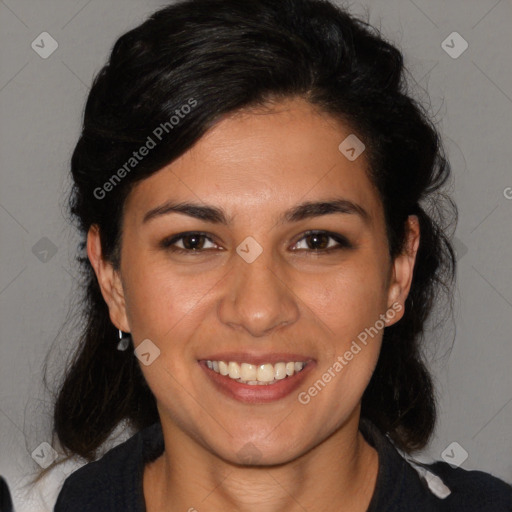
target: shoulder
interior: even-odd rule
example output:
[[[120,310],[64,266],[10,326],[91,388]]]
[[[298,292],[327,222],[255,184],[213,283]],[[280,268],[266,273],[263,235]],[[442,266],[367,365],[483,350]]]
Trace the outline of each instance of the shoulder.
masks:
[[[439,461],[434,463],[421,465],[430,473],[437,476],[450,492],[443,500],[447,510],[454,512],[512,512],[512,486],[504,481],[488,473],[480,471],[473,471],[455,468],[444,462]],[[431,477],[429,487],[439,485],[437,480],[433,482]],[[430,480],[428,474],[426,480]]]
[[[101,459],[84,465],[67,477],[58,496],[54,511],[59,512],[78,510],[84,511],[101,510],[108,510],[111,502],[117,495],[120,490],[120,481],[137,468],[134,459],[136,452],[136,435],[129,440],[108,451]]]
[[[137,433],[124,442],[111,449],[97,461],[91,462],[81,467],[66,478],[58,496],[54,512],[88,511],[129,510],[138,511],[142,497],[142,491],[139,487],[142,481],[146,442],[154,433],[157,425],[153,425]]]
[[[417,460],[397,448],[389,437],[383,433],[372,423],[364,419],[361,423],[361,430],[367,439],[378,451],[380,462],[376,489],[369,511],[376,512],[383,510],[398,512],[417,510],[423,512],[512,512],[512,486],[493,475],[480,471],[471,471],[453,467],[446,462],[438,461],[428,463]]]

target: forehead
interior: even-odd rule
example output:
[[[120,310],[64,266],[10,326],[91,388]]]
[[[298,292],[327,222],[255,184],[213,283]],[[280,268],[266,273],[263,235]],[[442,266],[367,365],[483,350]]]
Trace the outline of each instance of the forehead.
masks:
[[[242,111],[226,116],[211,129],[190,149],[179,158],[136,185],[128,198],[127,205],[141,216],[149,209],[168,200],[201,202],[220,206],[238,216],[273,215],[300,202],[340,196],[362,205],[373,217],[380,214],[380,202],[377,192],[368,177],[365,151],[351,162],[338,147],[348,137],[350,142],[354,136],[351,129],[340,121],[318,111],[303,100],[295,99],[282,102],[269,108]]]

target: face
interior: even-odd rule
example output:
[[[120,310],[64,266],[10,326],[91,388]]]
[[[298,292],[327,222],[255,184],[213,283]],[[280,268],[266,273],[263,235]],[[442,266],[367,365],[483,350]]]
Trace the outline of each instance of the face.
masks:
[[[115,326],[130,333],[137,348],[145,339],[146,364],[140,366],[157,402],[163,426],[184,434],[203,449],[228,461],[239,462],[247,450],[255,452],[262,463],[275,464],[289,461],[314,448],[349,422],[357,421],[361,398],[378,360],[383,328],[399,321],[410,285],[418,239],[417,227],[412,221],[410,251],[393,261],[389,258],[382,204],[367,175],[364,152],[352,162],[337,148],[351,132],[350,128],[297,99],[284,102],[270,110],[238,113],[222,120],[183,156],[135,186],[126,202],[122,230],[121,266],[118,273],[102,258],[97,231],[90,229],[88,249]],[[236,382],[238,369],[252,384]],[[205,361],[221,361],[218,372]],[[306,363],[301,371],[288,363]],[[186,203],[195,208],[175,208]]]

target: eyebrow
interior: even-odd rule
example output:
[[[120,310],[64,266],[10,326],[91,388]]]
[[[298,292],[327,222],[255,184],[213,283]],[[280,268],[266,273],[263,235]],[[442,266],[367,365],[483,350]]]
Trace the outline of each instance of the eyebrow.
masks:
[[[279,224],[297,222],[305,219],[332,214],[350,214],[359,216],[366,224],[370,223],[371,219],[369,214],[362,206],[347,199],[341,198],[336,198],[331,200],[313,201],[306,202],[299,204],[284,212],[280,217],[278,221]],[[144,215],[142,223],[145,223],[155,218],[174,213],[178,213],[211,223],[229,225],[232,219],[228,217],[222,209],[217,207],[186,202],[177,203],[172,201],[167,201],[161,205],[150,210]]]

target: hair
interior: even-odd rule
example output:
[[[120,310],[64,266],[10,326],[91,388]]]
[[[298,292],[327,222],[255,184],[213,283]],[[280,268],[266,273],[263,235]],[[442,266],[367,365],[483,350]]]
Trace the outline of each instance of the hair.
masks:
[[[72,188],[68,209],[82,236],[78,260],[83,272],[82,329],[72,362],[64,373],[55,402],[53,430],[65,452],[94,461],[98,449],[122,420],[139,430],[159,421],[156,403],[132,350],[116,351],[117,328],[112,324],[92,266],[83,252],[89,227],[99,226],[103,256],[119,269],[123,207],[131,188],[189,150],[207,131],[226,115],[292,98],[303,98],[318,110],[344,122],[365,143],[369,177],[379,192],[384,211],[390,256],[394,258],[405,250],[407,216],[418,216],[421,234],[412,283],[402,320],[384,329],[381,351],[373,376],[362,398],[361,417],[370,420],[401,449],[409,453],[426,445],[436,425],[436,402],[432,378],[423,359],[422,344],[427,320],[442,290],[449,295],[455,275],[455,257],[445,224],[456,221],[456,205],[441,189],[451,174],[439,135],[426,109],[410,95],[401,51],[387,41],[376,28],[326,0],[186,0],[162,8],[116,40],[107,63],[95,76],[85,107],[82,130],[71,159]],[[129,172],[125,164],[150,137],[155,140],[158,126],[164,136]]]

